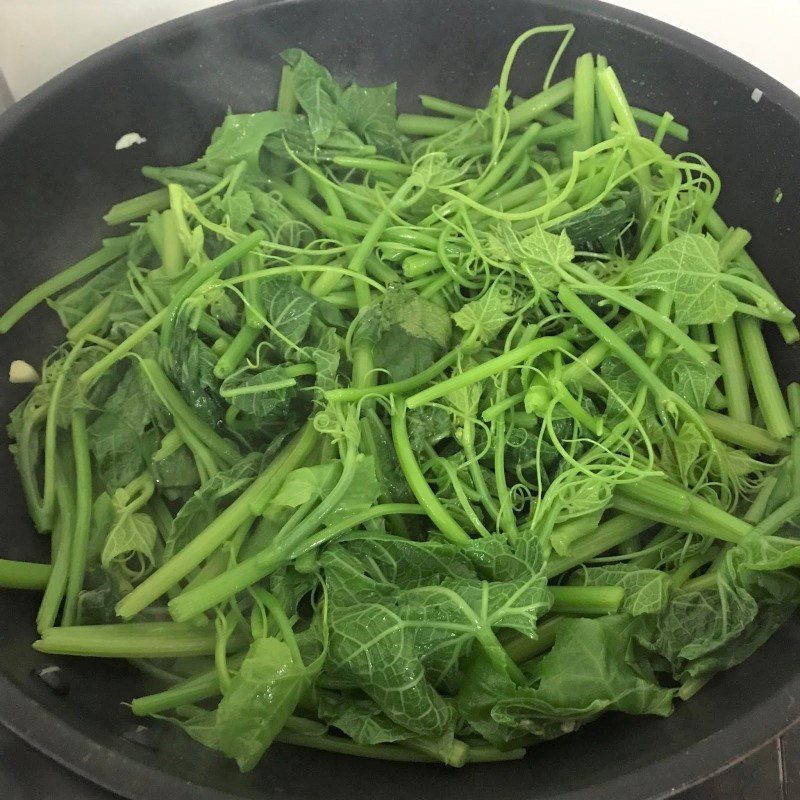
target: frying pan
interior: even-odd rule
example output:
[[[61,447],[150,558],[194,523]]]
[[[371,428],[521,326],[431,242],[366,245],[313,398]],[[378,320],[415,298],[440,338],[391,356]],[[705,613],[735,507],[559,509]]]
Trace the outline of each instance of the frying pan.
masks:
[[[585,0],[270,0],[232,3],[167,24],[127,40],[77,65],[10,109],[0,119],[0,296],[4,307],[25,289],[94,249],[107,231],[99,217],[114,201],[147,189],[137,169],[144,163],[177,165],[197,156],[228,106],[239,112],[274,107],[279,71],[278,52],[289,45],[305,47],[341,78],[376,84],[398,79],[401,108],[414,109],[416,93],[423,91],[478,105],[484,102],[510,43],[519,32],[534,25],[573,21],[578,26],[570,56],[589,50],[606,52],[635,105],[672,112],[692,130],[691,147],[710,158],[724,180],[721,209],[729,221],[753,231],[753,255],[789,304],[800,307],[800,287],[797,280],[800,203],[800,99],[762,73],[720,49],[673,28],[632,13]],[[32,745],[78,773],[126,797],[206,800],[235,797],[310,800],[474,799],[513,800],[637,800],[666,797],[717,772],[778,734],[798,718],[800,621],[793,619],[742,666],[718,677],[667,720],[609,716],[568,737],[536,747],[523,761],[453,770],[434,766],[381,763],[275,745],[254,772],[241,776],[233,765],[166,727],[147,736],[125,737],[135,722],[121,702],[153,688],[126,663],[44,657],[30,650],[37,597],[21,592],[0,592],[0,720]],[[4,450],[0,463],[0,483],[4,505],[0,557],[47,559],[47,542],[29,524],[14,467]],[[0,341],[0,365],[18,357],[37,363],[60,338],[52,313],[40,309]],[[514,91],[530,94],[541,80],[555,44],[538,42],[525,48],[514,71]],[[30,672],[45,663],[60,663],[71,689],[67,697],[58,697]],[[775,362],[783,380],[798,378],[798,356],[774,341]],[[114,151],[114,141],[127,131],[137,131],[149,139],[143,147]],[[23,389],[4,386],[0,398],[3,416],[23,397]],[[754,87],[764,92],[758,104],[750,98]],[[781,204],[773,202],[777,188],[784,190]]]

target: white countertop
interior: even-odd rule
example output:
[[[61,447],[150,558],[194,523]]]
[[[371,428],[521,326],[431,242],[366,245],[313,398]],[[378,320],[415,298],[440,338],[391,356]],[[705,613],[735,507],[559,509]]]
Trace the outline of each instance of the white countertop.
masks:
[[[218,4],[223,0],[73,0],[0,0],[0,73],[4,74],[12,96],[18,99],[64,69],[101,48],[134,33],[180,15]],[[800,0],[617,0],[616,4],[661,19],[715,43],[749,61],[800,93],[800,59],[796,56],[800,35]],[[4,89],[0,79],[0,107]]]

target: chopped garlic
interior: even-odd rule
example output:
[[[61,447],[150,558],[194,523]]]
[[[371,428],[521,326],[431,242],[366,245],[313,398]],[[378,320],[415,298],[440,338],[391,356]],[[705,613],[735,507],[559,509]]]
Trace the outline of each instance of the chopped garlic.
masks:
[[[38,383],[40,379],[38,372],[34,367],[24,360],[13,360],[9,369],[9,381],[16,384],[31,383]]]
[[[126,149],[134,145],[139,145],[145,143],[147,139],[136,132],[130,132],[121,136],[117,141],[115,145],[115,149],[118,150]]]
[[[755,88],[751,94],[751,98],[754,102],[758,103],[764,95],[761,89]]]

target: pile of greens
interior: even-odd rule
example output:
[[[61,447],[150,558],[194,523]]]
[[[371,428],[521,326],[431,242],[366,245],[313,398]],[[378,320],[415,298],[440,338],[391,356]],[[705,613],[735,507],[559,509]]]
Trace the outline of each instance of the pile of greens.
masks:
[[[132,700],[133,713],[167,719],[250,770],[274,740],[367,757],[461,764],[520,757],[528,745],[572,731],[607,711],[666,716],[717,672],[741,662],[770,637],[800,603],[800,385],[781,391],[761,329],[775,323],[788,344],[800,339],[792,317],[746,252],[749,233],[726,225],[714,209],[721,181],[703,157],[667,154],[663,139],[686,140],[687,130],[672,119],[631,107],[605,58],[581,55],[570,78],[551,81],[573,26],[529,30],[515,41],[485,109],[422,96],[427,115],[396,114],[395,87],[342,86],[305,51],[287,50],[276,110],[226,116],[201,159],[186,166],[143,169],[161,188],[113,206],[105,220],[129,230],[28,294],[0,318],[3,333],[45,299],[66,328],[66,340],[44,363],[40,380],[10,418],[13,451],[35,527],[53,538],[51,565],[0,561],[0,585],[43,590],[35,648],[44,653],[129,659],[162,682],[161,691]],[[525,99],[511,96],[507,81],[517,49],[536,33],[560,33],[562,44],[540,91]]]

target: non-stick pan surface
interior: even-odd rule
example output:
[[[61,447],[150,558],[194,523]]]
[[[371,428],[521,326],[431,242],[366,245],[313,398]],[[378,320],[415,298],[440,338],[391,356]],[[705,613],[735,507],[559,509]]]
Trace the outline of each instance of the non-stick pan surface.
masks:
[[[607,53],[636,105],[671,111],[692,129],[691,147],[709,157],[724,178],[722,208],[731,223],[749,228],[755,237],[751,252],[791,306],[800,307],[797,273],[800,247],[800,99],[762,73],[717,48],[670,27],[610,6],[577,0],[298,0],[291,2],[241,2],[196,14],[134,37],[83,62],[22,101],[0,118],[0,296],[4,307],[28,287],[92,250],[107,233],[99,217],[112,202],[146,188],[137,168],[144,164],[179,164],[196,157],[228,106],[239,112],[273,107],[281,48],[306,47],[338,76],[372,84],[398,80],[402,107],[412,110],[416,93],[423,91],[476,104],[484,103],[511,40],[526,27],[573,20],[578,26],[571,56],[589,50]],[[77,772],[127,797],[205,800],[233,796],[306,800],[475,800],[490,797],[494,800],[636,800],[663,797],[712,774],[768,740],[800,716],[800,624],[794,619],[744,665],[716,679],[668,720],[609,716],[577,733],[535,749],[523,761],[453,770],[432,766],[387,764],[275,745],[255,772],[240,776],[235,766],[171,730],[158,732],[155,750],[132,743],[121,736],[134,722],[121,702],[146,689],[144,679],[124,663],[61,659],[70,684],[70,695],[58,698],[29,674],[32,668],[51,661],[30,650],[37,598],[26,593],[0,592],[0,720],[35,746]],[[45,559],[48,548],[29,523],[11,458],[3,451],[0,468],[3,509],[0,557]],[[0,341],[0,366],[20,357],[35,363],[59,340],[52,313],[42,308]],[[514,90],[532,93],[553,51],[554,43],[538,40],[525,47],[514,73]],[[777,363],[784,379],[798,378],[798,357],[776,343]],[[149,139],[144,146],[117,152],[113,142],[127,131],[138,131]],[[4,386],[0,398],[3,416],[21,399],[24,389]],[[764,92],[759,104],[750,99],[754,87]],[[781,204],[772,201],[778,187],[784,190]]]

